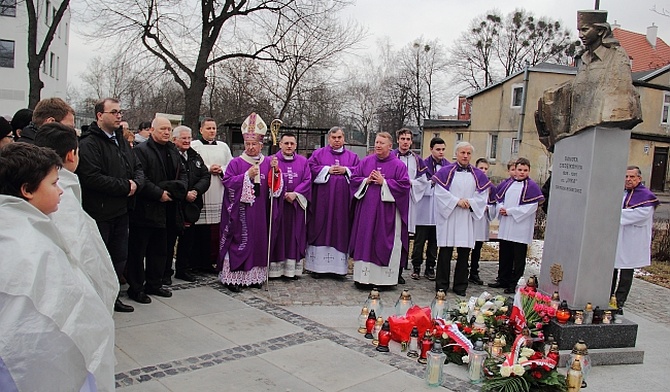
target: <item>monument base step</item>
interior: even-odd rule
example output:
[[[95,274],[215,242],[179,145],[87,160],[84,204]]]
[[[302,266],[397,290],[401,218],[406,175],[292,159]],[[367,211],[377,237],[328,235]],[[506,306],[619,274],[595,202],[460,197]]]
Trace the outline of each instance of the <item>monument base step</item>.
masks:
[[[565,324],[560,324],[555,320],[551,320],[544,330],[545,336],[552,335],[558,344],[560,350],[571,350],[579,340],[583,340],[586,344],[590,352],[594,349],[627,348],[635,348],[638,325],[635,323],[620,316],[621,323],[605,324],[595,324],[579,325],[569,322]]]
[[[598,349],[593,349],[589,348],[588,350],[590,359],[593,366],[621,365],[636,364],[642,364],[644,357],[644,352],[645,351],[633,348],[620,348]],[[559,367],[565,367],[570,355],[570,350],[560,351]]]

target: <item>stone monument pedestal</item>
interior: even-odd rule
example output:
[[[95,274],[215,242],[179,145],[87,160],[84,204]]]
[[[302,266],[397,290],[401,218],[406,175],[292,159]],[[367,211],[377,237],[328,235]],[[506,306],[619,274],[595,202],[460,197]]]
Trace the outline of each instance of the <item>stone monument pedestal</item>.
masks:
[[[593,127],[558,142],[555,146],[548,215],[539,285],[541,291],[550,295],[555,291],[559,292],[561,300],[566,300],[570,308],[584,308],[588,301],[604,310],[608,308],[623,197],[624,182],[629,150],[630,130],[597,127]]]
[[[608,308],[622,205],[625,174],[629,151],[630,130],[597,127],[593,127],[558,142],[555,147],[547,223],[539,283],[539,290],[549,295],[558,290],[561,300],[566,300],[571,309],[583,309],[588,301],[604,310]],[[584,340],[589,348],[602,349],[634,347],[637,333],[637,325],[625,319],[622,324],[579,325],[569,324],[562,325],[552,321],[546,333],[553,334],[561,350],[570,350],[578,339]]]

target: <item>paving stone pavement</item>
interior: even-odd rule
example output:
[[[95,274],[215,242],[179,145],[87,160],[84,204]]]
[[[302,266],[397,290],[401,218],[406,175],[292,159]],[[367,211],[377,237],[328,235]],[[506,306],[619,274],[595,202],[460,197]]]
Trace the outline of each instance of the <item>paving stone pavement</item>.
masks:
[[[116,387],[125,391],[235,390],[222,385],[215,389],[207,387],[183,389],[177,380],[194,375],[206,375],[209,369],[225,369],[233,364],[253,360],[267,360],[268,356],[288,353],[292,350],[309,349],[310,345],[328,341],[343,349],[360,354],[368,364],[377,363],[394,370],[393,377],[402,377],[400,383],[384,390],[421,390],[426,388],[421,379],[425,367],[408,358],[395,347],[387,354],[379,353],[356,332],[356,316],[369,291],[356,289],[350,274],[346,279],[314,278],[308,274],[296,280],[271,280],[267,289],[245,289],[240,293],[233,293],[219,283],[214,275],[200,274],[197,282],[188,283],[177,280],[171,288],[174,292],[173,298],[159,299],[152,304],[136,306],[136,313],[115,316],[117,323],[117,336],[124,328],[126,333],[135,324],[157,325],[185,315],[164,312],[160,317],[146,312],[156,311],[157,303],[171,305],[181,296],[199,290],[224,295],[219,297],[237,301],[260,315],[267,315],[298,329],[293,332],[267,337],[262,332],[249,344],[237,344],[231,342],[223,348],[213,348],[195,355],[175,355],[169,359],[147,364],[132,356],[133,349],[126,345],[140,344],[141,336],[136,343],[126,336],[123,344],[117,339],[117,350],[124,356],[117,367]],[[626,311],[634,317],[640,317],[651,322],[663,331],[670,320],[670,290],[635,279]],[[415,304],[428,307],[434,295],[435,283],[422,276],[420,280],[409,279],[410,271],[404,271],[406,284],[382,290],[381,294],[387,308],[392,308],[403,289],[409,289]],[[370,390],[365,382],[346,387],[300,387],[304,380],[289,381],[290,387],[277,387],[271,380],[253,381],[249,390],[324,390],[343,391]],[[479,391],[480,387],[467,382],[463,368],[448,364],[449,368],[444,375],[443,390],[468,392]],[[476,296],[485,291],[495,294],[503,294],[501,289],[490,289],[486,283],[494,281],[497,273],[497,262],[480,262],[480,276],[486,282],[485,286],[469,285],[466,296]],[[653,381],[643,389],[649,391],[662,390],[662,381]],[[388,374],[374,378],[370,382],[383,384],[392,378]],[[197,315],[185,317],[212,329],[210,325]],[[611,371],[595,370],[596,377],[611,378]],[[537,268],[529,264],[525,275],[537,274]],[[448,299],[455,301],[466,298],[448,292]],[[175,339],[185,339],[184,332],[176,333]],[[325,317],[310,312],[329,313],[330,308],[333,313]],[[196,309],[202,304],[193,303],[186,306]],[[197,376],[204,383],[209,376]],[[635,364],[621,369],[634,369]],[[277,383],[283,382],[283,377],[278,377]],[[659,354],[651,353],[652,360]]]

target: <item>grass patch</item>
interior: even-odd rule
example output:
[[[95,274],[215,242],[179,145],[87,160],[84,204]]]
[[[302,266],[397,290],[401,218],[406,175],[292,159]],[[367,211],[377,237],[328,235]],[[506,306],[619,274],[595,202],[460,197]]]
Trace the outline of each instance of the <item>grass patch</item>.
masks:
[[[646,281],[666,288],[670,288],[670,262],[664,261],[652,261],[652,265],[642,269],[647,274],[641,274],[639,278]]]

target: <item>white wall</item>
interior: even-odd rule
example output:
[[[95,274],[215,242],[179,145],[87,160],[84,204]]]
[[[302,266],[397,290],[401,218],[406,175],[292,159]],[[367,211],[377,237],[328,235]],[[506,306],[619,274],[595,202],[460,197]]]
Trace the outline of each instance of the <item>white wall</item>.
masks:
[[[27,34],[28,26],[26,6],[24,1],[17,1],[16,17],[0,16],[0,39],[15,41],[15,47],[14,68],[0,67],[0,115],[13,115],[17,110],[27,107],[29,83],[27,65]],[[67,10],[60,23],[60,35],[56,33],[46,56],[46,73],[40,70],[40,76],[45,86],[41,92],[41,98],[56,97],[66,98],[68,55],[68,42],[70,30],[71,11]],[[32,0],[38,4],[38,50],[42,43],[42,38],[49,28],[45,22],[45,10],[46,0]],[[50,69],[50,53],[54,54],[53,77],[49,75]],[[60,5],[61,1],[57,0],[50,1],[52,10]]]

